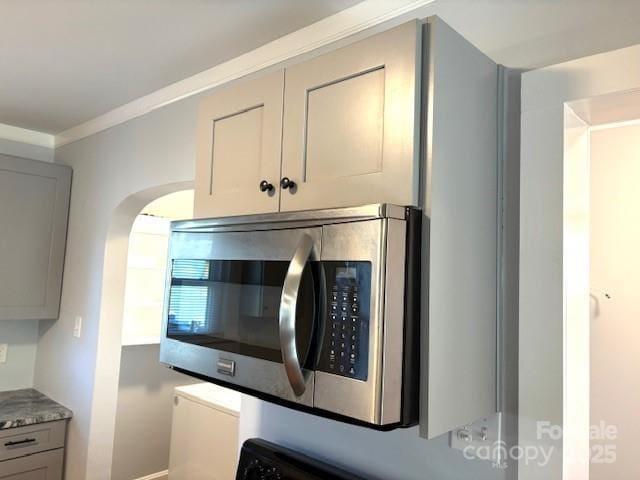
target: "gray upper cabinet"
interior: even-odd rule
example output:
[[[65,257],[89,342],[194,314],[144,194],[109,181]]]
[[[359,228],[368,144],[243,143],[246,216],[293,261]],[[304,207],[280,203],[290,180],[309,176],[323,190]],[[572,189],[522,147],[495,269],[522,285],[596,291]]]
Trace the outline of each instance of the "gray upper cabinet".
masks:
[[[279,202],[277,185],[279,181],[280,171],[284,72],[281,70],[266,76],[232,85],[204,98],[199,108],[195,199],[194,212],[196,217],[203,217],[272,212],[277,211]],[[261,191],[259,184],[263,181],[272,186]]]
[[[65,166],[8,156],[0,155],[0,220],[2,224],[2,233],[0,237],[0,320],[41,319],[58,319],[71,184],[71,169]]]
[[[410,205],[419,205],[419,141],[421,24],[416,20],[263,77],[237,83],[203,98],[199,110],[196,173],[195,217],[206,217],[345,206],[382,202]],[[283,189],[281,180],[288,177],[295,186]],[[262,181],[267,189],[262,192],[260,185]]]
[[[298,210],[384,202],[406,205],[418,205],[420,48],[420,22],[413,21],[356,43],[286,69],[282,175],[296,182],[297,188],[281,192],[281,210]]]

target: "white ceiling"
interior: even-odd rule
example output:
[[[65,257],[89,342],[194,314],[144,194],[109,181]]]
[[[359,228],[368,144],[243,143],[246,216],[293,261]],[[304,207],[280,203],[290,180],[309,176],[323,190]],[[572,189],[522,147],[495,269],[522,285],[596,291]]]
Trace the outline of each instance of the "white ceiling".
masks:
[[[494,60],[511,68],[532,69],[640,43],[640,0],[435,0],[432,10]]]
[[[113,108],[241,54],[355,4],[361,0],[15,0],[0,0],[0,123],[45,132],[56,133],[95,117]]]
[[[0,122],[42,132],[57,133],[93,118],[132,100],[218,64],[358,3],[357,0],[0,0]],[[497,62],[516,68],[534,68],[617,48],[640,43],[640,0],[436,0],[419,10],[421,16],[437,14]],[[397,5],[410,4],[413,0],[365,0],[370,3]]]

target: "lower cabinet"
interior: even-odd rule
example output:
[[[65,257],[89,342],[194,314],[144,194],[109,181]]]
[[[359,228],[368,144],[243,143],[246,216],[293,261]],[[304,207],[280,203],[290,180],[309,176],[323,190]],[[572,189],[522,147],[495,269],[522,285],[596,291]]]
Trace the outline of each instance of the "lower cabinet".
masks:
[[[0,462],[0,480],[61,480],[63,467],[64,449],[59,449],[38,453]]]
[[[0,480],[62,480],[67,420],[48,422],[0,430]]]
[[[240,393],[207,383],[179,387],[175,389],[170,453],[169,472],[169,480],[232,480],[236,478],[236,472],[238,455],[239,431]]]

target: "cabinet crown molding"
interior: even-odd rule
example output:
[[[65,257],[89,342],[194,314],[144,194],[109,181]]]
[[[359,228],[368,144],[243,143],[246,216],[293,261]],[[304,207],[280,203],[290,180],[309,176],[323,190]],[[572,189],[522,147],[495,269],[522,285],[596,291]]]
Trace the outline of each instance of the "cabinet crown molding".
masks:
[[[79,140],[153,111],[162,107],[275,65],[330,44],[407,14],[433,2],[435,0],[416,0],[404,3],[375,0],[366,0],[351,7],[259,47],[247,53],[134,100],[95,118],[55,135],[55,147],[59,147]]]

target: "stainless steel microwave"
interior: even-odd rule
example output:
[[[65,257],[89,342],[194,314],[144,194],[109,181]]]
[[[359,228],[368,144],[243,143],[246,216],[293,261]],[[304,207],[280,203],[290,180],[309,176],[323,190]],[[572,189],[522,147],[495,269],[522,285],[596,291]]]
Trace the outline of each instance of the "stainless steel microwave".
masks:
[[[172,369],[291,407],[383,430],[417,423],[418,407],[421,213],[417,209],[385,204],[356,207],[173,222],[171,232],[160,361]]]

